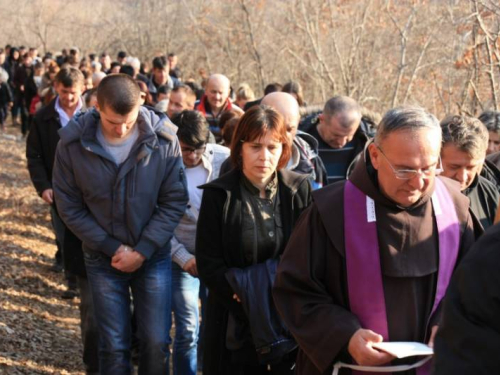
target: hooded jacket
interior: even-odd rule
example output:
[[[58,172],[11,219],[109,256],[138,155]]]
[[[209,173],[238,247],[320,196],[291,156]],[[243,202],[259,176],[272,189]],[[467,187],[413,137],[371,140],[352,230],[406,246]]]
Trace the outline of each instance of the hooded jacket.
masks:
[[[119,167],[96,139],[96,134],[100,121],[100,115],[96,110],[92,110],[74,119],[59,132],[61,139],[57,149],[53,174],[53,186],[55,199],[60,215],[68,227],[82,240],[84,251],[100,251],[111,258],[121,244],[129,245],[148,259],[158,250],[169,252],[171,237],[185,210],[188,198],[180,148],[176,135],[176,129],[165,116],[161,117],[153,111],[141,107],[136,124],[139,130],[139,137],[126,160]]]
[[[350,311],[347,284],[347,269],[345,261],[344,216],[344,192],[345,182],[341,181],[313,193],[313,203],[304,213],[295,228],[280,262],[273,290],[276,307],[300,346],[297,362],[296,374],[319,375],[331,374],[335,361],[352,362],[347,348],[350,339],[361,326],[357,317]],[[377,172],[371,164],[370,157],[366,156],[358,161],[349,179],[360,190],[375,201],[380,259],[390,341],[427,341],[429,336],[427,325],[434,299],[437,277],[439,249],[438,234],[431,201],[433,186],[411,207],[401,207],[382,193],[378,184]],[[452,198],[460,224],[460,243],[458,263],[474,243],[477,229],[469,210],[469,201],[460,191],[456,182],[446,178],[442,178]],[[437,325],[440,317],[439,313],[433,316],[429,326]],[[350,370],[341,369],[341,374],[349,374]]]

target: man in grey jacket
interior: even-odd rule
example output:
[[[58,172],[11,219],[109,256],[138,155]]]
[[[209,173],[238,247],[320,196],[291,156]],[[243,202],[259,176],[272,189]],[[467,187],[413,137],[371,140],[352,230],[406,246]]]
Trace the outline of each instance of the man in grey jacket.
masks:
[[[137,323],[137,335],[140,341],[139,374],[168,374],[169,343],[168,330],[171,299],[171,274],[170,241],[174,231],[185,211],[188,198],[180,148],[175,133],[177,129],[165,118],[139,105],[140,90],[133,78],[120,74],[107,76],[100,84],[97,94],[98,106],[75,119],[60,132],[61,140],[57,149],[53,175],[54,196],[60,214],[65,223],[83,242],[84,257],[101,339],[99,353],[101,374],[132,374],[130,359],[130,289],[132,293]]]
[[[197,348],[199,324],[198,295],[204,296],[204,285],[201,292],[195,256],[195,247],[196,229],[203,190],[198,187],[219,177],[221,165],[228,157],[230,152],[228,148],[215,144],[208,143],[209,135],[209,126],[204,116],[197,111],[191,111],[185,110],[173,117],[172,121],[179,127],[178,135],[184,163],[189,195],[189,203],[172,240],[172,309],[174,313],[176,331],[174,340],[173,363],[174,375],[197,375]],[[202,297],[202,309],[204,301]]]

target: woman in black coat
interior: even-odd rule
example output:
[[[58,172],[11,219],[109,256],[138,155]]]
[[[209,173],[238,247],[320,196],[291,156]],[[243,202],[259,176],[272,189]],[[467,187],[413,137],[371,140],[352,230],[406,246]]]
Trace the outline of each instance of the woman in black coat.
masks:
[[[283,251],[294,226],[302,211],[309,205],[311,189],[306,176],[283,170],[291,154],[291,140],[281,115],[271,108],[258,106],[251,109],[243,116],[238,124],[232,141],[231,156],[235,169],[203,187],[204,191],[197,228],[196,255],[200,278],[209,288],[204,337],[203,375],[240,374],[293,374],[296,350],[291,350],[269,365],[258,356],[248,326],[249,321],[241,302],[244,296],[238,296],[228,281],[228,275],[234,269],[245,270],[262,264],[270,259],[278,259]],[[269,304],[273,305],[269,290]]]

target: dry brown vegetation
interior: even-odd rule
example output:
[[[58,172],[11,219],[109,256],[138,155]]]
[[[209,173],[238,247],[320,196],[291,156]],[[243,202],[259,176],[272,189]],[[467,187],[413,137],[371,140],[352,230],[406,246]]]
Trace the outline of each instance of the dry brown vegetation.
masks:
[[[76,299],[70,302],[61,299],[60,295],[64,290],[63,275],[50,271],[55,251],[54,235],[51,228],[48,207],[37,195],[31,184],[26,167],[25,150],[25,141],[16,136],[20,133],[18,128],[8,127],[8,134],[0,134],[0,374],[83,374],[83,367],[81,363],[81,352],[78,303]]]
[[[413,103],[423,105],[441,117],[446,113],[459,112],[475,115],[484,109],[498,109],[498,83],[500,79],[500,7],[497,0],[148,0],[21,0],[14,2],[8,0],[0,0],[1,27],[0,44],[12,43],[39,47],[41,51],[58,51],[64,47],[80,46],[83,54],[106,51],[114,57],[119,49],[146,60],[157,54],[176,51],[186,78],[200,79],[200,70],[206,73],[221,72],[229,76],[235,86],[246,81],[260,94],[264,85],[273,81],[298,80],[304,87],[308,104],[319,104],[335,94],[350,95],[372,110],[383,112],[396,105]]]

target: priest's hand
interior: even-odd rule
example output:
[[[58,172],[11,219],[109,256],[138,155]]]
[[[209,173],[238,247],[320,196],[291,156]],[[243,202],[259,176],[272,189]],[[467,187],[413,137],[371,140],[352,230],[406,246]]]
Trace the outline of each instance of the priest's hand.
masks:
[[[372,348],[372,343],[382,342],[383,340],[382,336],[370,330],[364,329],[358,329],[349,341],[348,348],[349,353],[358,365],[367,366],[376,366],[383,365],[395,359],[392,355],[377,350]]]
[[[428,344],[429,347],[433,348],[434,344],[435,337],[438,330],[438,326],[436,325],[431,328],[431,333],[430,338]]]

